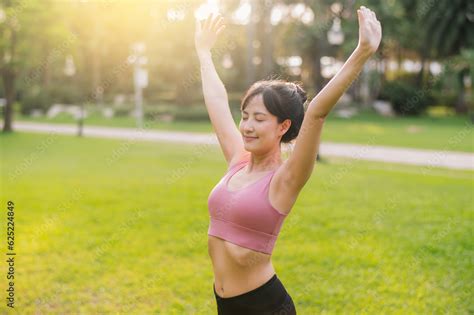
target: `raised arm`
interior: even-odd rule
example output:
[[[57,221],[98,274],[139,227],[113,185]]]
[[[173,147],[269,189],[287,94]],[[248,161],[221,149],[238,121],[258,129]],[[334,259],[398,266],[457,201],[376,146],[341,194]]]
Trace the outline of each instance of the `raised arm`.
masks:
[[[223,19],[219,14],[215,17],[211,14],[201,26],[200,20],[196,20],[195,45],[197,54],[199,58],[203,92],[206,107],[213,127],[225,157],[228,164],[233,160],[237,160],[245,150],[242,137],[232,117],[229,105],[227,93],[224,85],[220,79],[213,63],[211,49],[219,35],[225,27],[223,23]]]
[[[360,72],[364,64],[377,49],[381,40],[381,24],[376,18],[375,13],[363,6],[357,11],[359,24],[359,40],[358,45],[339,71],[319,93],[314,98],[309,104],[298,136],[295,144],[293,152],[285,164],[285,168],[287,188],[296,193],[300,191],[311,175],[314,165],[320,140],[324,120],[338,100]]]

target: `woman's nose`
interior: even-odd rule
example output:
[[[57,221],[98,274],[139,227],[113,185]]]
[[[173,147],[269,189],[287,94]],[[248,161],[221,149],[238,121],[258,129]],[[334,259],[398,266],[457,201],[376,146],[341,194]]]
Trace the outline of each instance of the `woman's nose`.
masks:
[[[254,128],[253,127],[251,124],[248,123],[244,125],[244,130],[247,131],[253,131]]]

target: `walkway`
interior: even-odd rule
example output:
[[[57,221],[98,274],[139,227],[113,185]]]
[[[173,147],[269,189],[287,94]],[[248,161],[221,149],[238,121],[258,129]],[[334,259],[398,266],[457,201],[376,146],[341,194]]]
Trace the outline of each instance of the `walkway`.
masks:
[[[353,144],[335,143],[323,142],[320,147],[320,153],[324,156],[335,156],[356,159],[408,164],[421,165],[427,167],[442,167],[455,169],[474,170],[474,154],[461,152],[450,151],[427,150],[396,147],[376,146]],[[152,141],[164,141],[197,144],[207,144],[218,145],[217,137],[212,133],[179,132],[155,130],[144,130],[129,128],[120,128],[89,126],[85,126],[83,130],[83,135],[87,137],[94,137]],[[46,133],[53,133],[77,135],[77,126],[66,124],[51,124],[27,122],[14,122],[14,130],[20,131]]]

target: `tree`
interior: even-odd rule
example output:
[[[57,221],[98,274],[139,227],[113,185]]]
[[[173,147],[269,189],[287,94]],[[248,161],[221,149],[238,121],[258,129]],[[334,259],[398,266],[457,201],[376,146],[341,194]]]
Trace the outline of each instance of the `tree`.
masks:
[[[20,11],[20,7],[16,1],[7,1],[4,3],[4,7],[0,9],[4,18],[3,22],[0,29],[1,39],[0,45],[1,49],[0,54],[0,71],[3,83],[3,87],[6,101],[4,112],[4,121],[3,132],[12,132],[12,119],[13,105],[15,98],[15,81],[17,74],[16,68],[17,60],[17,40],[19,29],[19,21],[18,12]]]
[[[48,75],[49,67],[55,58],[50,58],[51,51],[42,47],[57,47],[64,39],[65,29],[61,27],[61,19],[51,2],[35,0],[24,1],[18,0],[5,0],[0,7],[0,71],[6,103],[4,110],[4,121],[3,132],[13,132],[12,126],[13,116],[13,108],[19,88],[27,89],[37,80],[43,79],[45,74]],[[39,42],[43,45],[32,45],[33,42]]]
[[[435,58],[444,58],[459,55],[463,49],[472,49],[474,46],[474,25],[472,15],[472,4],[467,0],[442,0],[434,2],[425,0],[420,2],[419,11],[422,23],[425,27],[424,40],[424,46],[428,55]],[[467,110],[465,99],[464,76],[468,74],[474,70],[470,67],[469,63],[464,63],[458,70],[458,85],[459,97],[456,103],[456,113],[465,113]]]

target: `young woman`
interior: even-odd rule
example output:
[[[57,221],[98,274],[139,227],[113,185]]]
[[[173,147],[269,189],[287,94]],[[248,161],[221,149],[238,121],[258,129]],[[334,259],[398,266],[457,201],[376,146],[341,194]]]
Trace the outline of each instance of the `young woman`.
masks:
[[[221,16],[209,16],[203,23],[196,21],[195,45],[201,66],[201,74],[205,104],[228,166],[227,172],[210,193],[208,201],[210,220],[208,235],[208,249],[214,272],[213,288],[219,314],[297,314],[292,299],[276,275],[271,259],[271,254],[283,221],[289,214],[301,190],[312,174],[325,117],[361,70],[364,64],[377,49],[381,40],[381,25],[372,11],[362,6],[357,12],[359,24],[359,41],[356,48],[340,70],[309,104],[305,113],[306,92],[296,84],[280,80],[260,81],[252,85],[244,96],[241,105],[242,118],[237,129],[232,118],[225,87],[219,78],[212,61],[211,50],[218,36],[225,27]],[[296,138],[293,153],[284,162],[281,157],[281,143],[287,143]]]

